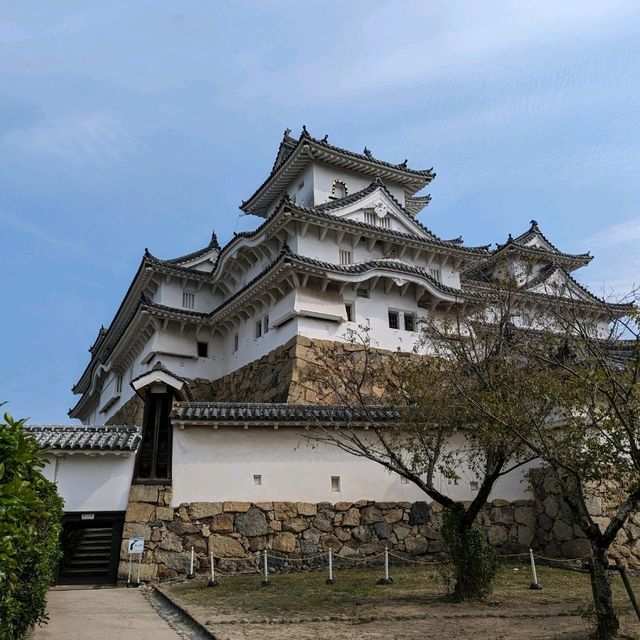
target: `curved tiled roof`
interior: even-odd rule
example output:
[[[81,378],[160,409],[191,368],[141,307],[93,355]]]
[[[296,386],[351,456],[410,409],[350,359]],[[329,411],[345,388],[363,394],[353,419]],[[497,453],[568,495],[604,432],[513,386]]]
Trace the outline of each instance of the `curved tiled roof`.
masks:
[[[40,448],[58,450],[125,451],[135,452],[141,439],[140,428],[133,426],[84,426],[62,425],[24,425],[24,430],[33,436]]]
[[[175,264],[189,261],[197,258],[213,250],[220,250],[220,246],[215,231],[213,231],[209,244],[201,249],[195,251],[172,259],[165,260],[165,262]]]
[[[218,402],[177,402],[170,418],[177,421],[246,422],[298,422],[303,424],[310,422],[376,422],[384,423],[398,420],[401,416],[401,410],[392,406],[374,405],[358,408],[351,408],[339,405],[312,405],[281,403],[240,403]]]

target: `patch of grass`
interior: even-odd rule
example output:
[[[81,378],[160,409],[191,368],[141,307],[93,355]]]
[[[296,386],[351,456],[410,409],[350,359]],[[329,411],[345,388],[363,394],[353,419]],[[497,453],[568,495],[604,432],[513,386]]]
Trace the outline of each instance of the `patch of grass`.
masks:
[[[542,612],[548,610],[550,615],[578,611],[591,602],[591,589],[588,574],[539,566],[538,574],[543,591],[529,590],[530,574],[526,566],[505,566],[500,571],[493,594],[485,603],[453,605],[446,602],[445,591],[435,568],[414,566],[410,567],[393,567],[391,573],[395,581],[394,585],[382,586],[375,583],[381,576],[380,569],[335,570],[336,585],[329,586],[324,583],[327,574],[319,571],[271,575],[271,586],[262,588],[259,574],[219,577],[219,586],[209,589],[204,581],[196,580],[163,587],[171,596],[190,608],[220,619],[235,617],[246,619],[285,618],[304,618],[343,615],[351,617],[372,615],[424,613],[427,608],[437,611],[443,608],[459,607],[461,611],[484,611],[499,608],[506,613],[525,610]],[[622,611],[628,610],[630,605],[619,576],[614,575],[612,580],[616,602]],[[634,579],[634,587],[640,597],[640,580]]]

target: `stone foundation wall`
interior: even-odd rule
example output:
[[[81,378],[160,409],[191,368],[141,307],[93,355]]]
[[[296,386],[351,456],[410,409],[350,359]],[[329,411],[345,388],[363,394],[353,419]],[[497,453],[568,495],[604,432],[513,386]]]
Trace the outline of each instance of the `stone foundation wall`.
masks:
[[[136,394],[125,403],[105,424],[112,425],[142,426],[143,422],[144,405],[144,401]]]
[[[144,536],[146,543],[141,576],[143,580],[160,580],[184,576],[189,572],[190,549],[193,545],[197,557],[196,570],[202,573],[208,572],[210,552],[216,557],[216,565],[222,572],[238,572],[254,570],[259,566],[259,552],[266,548],[282,557],[285,567],[287,558],[303,558],[331,549],[337,557],[367,558],[378,555],[387,545],[391,551],[408,558],[427,558],[440,552],[441,507],[437,503],[380,502],[332,503],[270,502],[263,503],[233,502],[191,503],[170,509],[171,488],[157,485],[133,485],[125,521],[119,577],[126,580],[127,568],[126,539],[131,536]],[[535,537],[536,514],[533,501],[522,500],[511,503],[496,500],[486,506],[480,517],[487,531],[488,540],[503,553],[525,552]],[[310,558],[306,563],[295,562],[295,566],[314,566],[318,561]]]
[[[368,501],[328,503],[278,502],[255,503],[243,502],[205,502],[185,504],[171,509],[171,487],[160,485],[132,485],[124,527],[119,579],[127,579],[126,539],[131,536],[143,536],[146,540],[140,579],[147,581],[184,577],[189,571],[190,550],[193,545],[196,555],[196,572],[207,573],[209,565],[209,553],[214,553],[216,567],[224,573],[253,571],[259,567],[259,551],[266,549],[281,557],[280,568],[309,568],[327,562],[310,557],[331,548],[339,561],[345,557],[365,559],[376,557],[385,547],[402,557],[428,559],[441,551],[440,529],[442,508],[437,503],[415,502],[375,502]],[[589,544],[579,528],[572,524],[566,507],[549,481],[536,492],[536,499],[513,501],[495,500],[485,506],[479,518],[487,533],[487,540],[502,554],[522,553],[531,547],[537,552],[552,558],[578,558],[590,554]],[[635,513],[612,549],[611,558],[620,558],[631,567],[640,567],[640,513]],[[287,564],[287,559],[304,559],[309,561]]]

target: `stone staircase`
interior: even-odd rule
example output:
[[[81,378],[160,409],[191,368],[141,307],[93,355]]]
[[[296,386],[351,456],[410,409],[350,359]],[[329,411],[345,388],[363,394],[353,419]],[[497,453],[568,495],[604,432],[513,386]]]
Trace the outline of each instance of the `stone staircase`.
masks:
[[[67,583],[96,583],[108,581],[112,551],[112,527],[91,527],[74,531],[75,542],[61,567],[58,582],[62,584]]]

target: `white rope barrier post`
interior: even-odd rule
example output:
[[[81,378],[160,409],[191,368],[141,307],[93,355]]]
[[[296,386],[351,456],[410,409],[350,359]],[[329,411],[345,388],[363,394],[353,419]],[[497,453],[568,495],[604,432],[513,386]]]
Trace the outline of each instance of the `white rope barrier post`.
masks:
[[[390,577],[389,572],[389,555],[388,548],[389,547],[385,546],[384,553],[384,577],[378,580],[376,584],[385,585],[393,584],[394,580]]]
[[[332,550],[333,549],[329,548],[328,553],[328,577],[325,581],[327,585],[334,585],[335,581],[333,577],[333,561]]]
[[[263,555],[263,577],[262,586],[265,587],[270,586],[270,582],[268,578],[268,560],[267,551],[265,548]]]
[[[132,587],[131,582],[132,562],[132,554],[129,554],[129,561],[128,574],[127,587]]]
[[[542,590],[542,585],[538,581],[537,573],[535,563],[534,555],[532,550],[530,547],[529,552],[530,560],[532,576],[532,582],[529,588],[532,590]]]
[[[195,557],[194,548],[192,545],[191,549],[190,562],[190,571],[188,575],[187,574],[187,579],[193,579],[195,578],[194,567],[194,561]]]
[[[213,553],[210,553],[210,568],[211,576],[209,581],[208,584],[209,587],[216,587],[217,583],[215,579],[215,575],[214,558]]]

